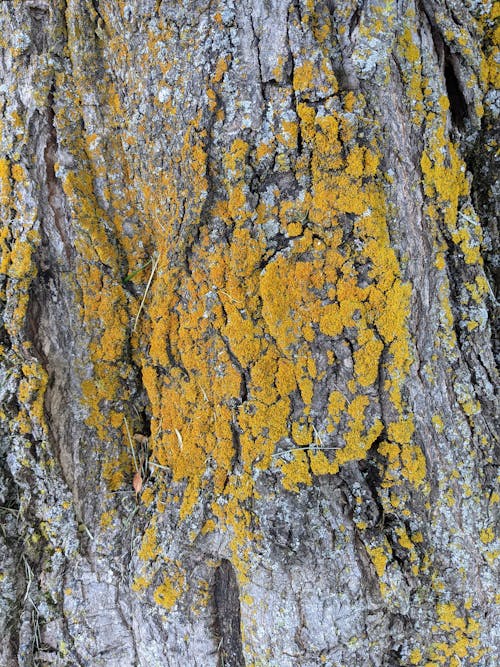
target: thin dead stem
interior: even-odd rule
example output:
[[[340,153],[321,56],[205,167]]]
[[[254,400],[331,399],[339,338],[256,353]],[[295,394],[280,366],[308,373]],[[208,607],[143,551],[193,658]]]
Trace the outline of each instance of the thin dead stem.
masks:
[[[312,451],[317,453],[325,451],[339,450],[342,447],[325,447],[314,445],[304,447],[298,447],[285,450],[272,454],[272,457],[275,458],[283,456],[291,452]]]
[[[138,474],[140,471],[139,467],[138,465],[132,438],[127,419],[126,418],[124,414],[124,421],[126,429],[130,447],[131,450],[134,463],[135,470]]]
[[[133,332],[135,332],[138,324],[139,318],[143,309],[146,298],[148,293],[155,273],[160,259],[159,253],[152,267],[151,273],[142,299],[136,316],[135,321],[133,328]]]

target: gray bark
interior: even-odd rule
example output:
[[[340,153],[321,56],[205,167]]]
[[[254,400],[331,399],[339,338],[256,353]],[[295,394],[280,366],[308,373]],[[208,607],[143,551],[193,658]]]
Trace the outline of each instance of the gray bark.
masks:
[[[495,311],[498,273],[495,146],[499,105],[495,82],[494,10],[489,2],[449,0],[260,0],[230,1],[9,0],[0,3],[0,194],[1,226],[0,431],[0,665],[291,667],[493,665],[498,664],[498,451]]]

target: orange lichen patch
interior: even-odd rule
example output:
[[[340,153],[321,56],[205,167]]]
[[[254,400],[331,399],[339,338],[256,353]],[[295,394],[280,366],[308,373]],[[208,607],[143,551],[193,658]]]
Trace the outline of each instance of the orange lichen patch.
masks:
[[[313,77],[314,67],[312,61],[307,61],[299,66],[295,68],[293,78],[293,86],[294,90],[299,91],[303,91],[308,89],[312,87],[313,83]]]
[[[44,395],[48,380],[47,374],[41,365],[34,362],[30,364],[26,363],[22,364],[22,369],[23,377],[19,383],[18,396],[20,403],[29,406],[29,414],[32,420],[45,432],[47,432],[44,415]]]
[[[268,266],[260,281],[260,292],[263,304],[262,314],[271,333],[286,356],[286,352],[295,344],[299,343],[302,339],[302,328],[311,322],[317,322],[321,306],[309,290],[314,268],[312,264],[299,261],[293,265],[294,276],[290,276],[290,266],[288,260],[284,257],[280,257]]]
[[[184,570],[181,568],[180,563],[167,560],[164,565],[169,574],[164,574],[163,579],[163,583],[156,588],[153,595],[156,602],[161,606],[167,609],[171,609],[181,595],[186,589],[186,578]]]
[[[418,665],[422,664],[423,657],[422,654],[421,650],[419,648],[415,648],[410,652],[409,657],[410,663],[413,665]]]
[[[366,329],[359,332],[358,343],[360,347],[354,354],[354,372],[361,387],[368,387],[376,382],[379,370],[379,361],[384,345],[375,335],[374,330]]]
[[[490,289],[489,284],[487,280],[484,275],[480,275],[475,278],[474,283],[470,283],[466,282],[465,286],[471,295],[472,299],[477,303],[481,303],[484,299],[484,295],[488,293]]]
[[[441,271],[445,269],[446,265],[445,257],[444,252],[441,251],[436,254],[435,265],[437,269]]]
[[[56,120],[61,144],[74,156],[79,169],[63,171],[61,182],[66,198],[68,210],[75,230],[75,248],[78,254],[76,269],[76,280],[82,294],[80,315],[84,329],[93,333],[88,348],[93,368],[92,379],[82,381],[82,398],[89,412],[86,423],[95,428],[100,438],[113,441],[117,436],[118,425],[114,417],[113,402],[127,399],[127,391],[122,390],[126,373],[126,364],[121,364],[129,337],[130,316],[127,303],[129,299],[123,287],[120,255],[132,267],[142,264],[144,260],[130,236],[122,231],[130,209],[130,199],[126,186],[124,191],[123,181],[128,179],[128,172],[123,162],[121,141],[115,136],[104,139],[94,132],[87,135],[76,132],[66,113],[59,109]],[[110,128],[124,127],[117,117],[123,113],[117,91],[110,85],[101,110],[109,122],[104,124]],[[86,74],[79,70],[73,80],[61,75],[60,87],[68,90],[68,96],[75,95],[73,110],[79,110],[79,84],[85,89]],[[112,219],[100,205],[94,190],[96,177],[107,178],[107,184],[101,190],[104,199],[114,210]],[[107,471],[110,482],[114,487],[122,483],[119,465],[115,471]],[[78,127],[79,120],[75,117],[72,121]]]
[[[297,147],[298,125],[296,121],[282,121],[282,133],[277,135],[277,140],[289,148],[293,149]]]
[[[282,353],[286,355],[300,345],[307,331],[306,340],[314,340],[314,322],[320,332],[332,337],[341,336],[348,326],[359,331],[359,347],[355,352],[355,371],[359,386],[368,388],[377,380],[378,361],[385,343],[389,345],[388,368],[390,377],[387,387],[397,410],[401,412],[400,384],[411,363],[405,320],[409,305],[410,287],[398,280],[399,268],[395,254],[391,248],[384,220],[384,204],[382,192],[367,181],[377,170],[378,158],[373,151],[354,149],[348,154],[346,171],[337,173],[344,163],[338,138],[339,118],[333,115],[316,119],[314,109],[300,103],[298,107],[303,135],[314,147],[312,163],[313,187],[310,214],[312,221],[328,225],[338,214],[357,213],[356,230],[371,264],[370,275],[374,282],[364,289],[357,286],[353,264],[337,249],[342,239],[336,232],[329,237],[328,262],[321,258],[317,263],[297,262],[281,256],[265,269],[260,282],[263,316]],[[352,431],[349,446],[336,456],[338,461],[361,457],[383,429],[380,423],[369,425],[366,432],[362,415],[358,422],[349,422]],[[324,276],[336,287],[329,290],[333,303],[320,306],[313,289],[321,289],[324,283],[311,276]],[[340,392],[332,395],[338,406],[331,405],[332,422],[328,430],[341,420],[339,405],[344,406],[346,399]],[[312,401],[311,379],[297,375],[297,381],[306,404]],[[297,252],[312,245],[306,231],[304,237],[296,248]],[[412,479],[420,479],[416,472],[411,472]],[[350,409],[355,411],[357,403],[353,402]],[[411,474],[406,464],[402,470]],[[290,470],[292,465],[287,464],[283,469]],[[292,266],[296,276],[290,277]]]
[[[460,616],[457,612],[457,606],[452,602],[444,602],[438,604],[436,608],[437,618],[436,634],[442,635],[442,641],[435,641],[428,647],[428,657],[436,664],[446,664],[454,667],[458,667],[465,657],[472,664],[476,663],[485,653],[485,649],[480,647],[480,625],[478,621],[467,614],[466,616]]]
[[[141,498],[141,502],[147,507],[149,507],[153,502],[155,498],[155,495],[153,490],[151,487],[147,487],[142,493],[140,497]]]
[[[10,264],[8,270],[8,275],[13,278],[21,279],[29,275],[33,271],[32,254],[33,249],[31,243],[17,239],[13,243],[10,255]]]
[[[336,462],[342,464],[352,460],[359,460],[364,459],[368,450],[383,430],[383,425],[378,419],[367,429],[365,422],[365,411],[369,404],[369,400],[367,396],[360,395],[355,397],[350,403],[347,409],[348,421],[348,430],[344,437],[345,443],[345,447],[339,450],[336,454]]]
[[[18,182],[23,182],[26,178],[26,171],[24,167],[22,165],[18,164],[14,164],[11,171],[13,179]]]
[[[335,390],[330,393],[328,405],[328,412],[331,419],[331,423],[328,430],[333,430],[334,424],[338,424],[343,413],[345,409],[346,403],[346,398],[339,390]]]
[[[364,147],[359,146],[355,146],[350,152],[347,157],[347,161],[345,171],[348,175],[356,177],[371,176],[376,172],[379,160],[378,156],[368,150]]]
[[[299,491],[299,484],[303,484],[310,485],[312,482],[307,452],[295,452],[294,455],[293,460],[289,462],[280,460],[279,465],[283,474],[282,483],[284,488],[291,491]]]
[[[377,145],[371,140],[373,122],[352,118],[352,111],[363,106],[362,96],[349,93],[321,112],[301,101],[327,81],[329,97],[337,90],[330,64],[306,61],[294,68],[293,85],[299,101],[295,112],[275,124],[275,138],[261,138],[256,150],[240,136],[208,162],[204,110],[189,122],[167,102],[159,104],[170,146],[160,170],[154,160],[158,145],[145,121],[127,144],[133,157],[127,167],[112,136],[89,135],[86,142],[68,141],[82,168],[64,175],[63,184],[78,239],[77,279],[83,295],[82,322],[94,333],[89,349],[93,377],[81,385],[90,423],[102,438],[126,439],[116,418],[116,401],[127,398],[124,388],[130,344],[151,403],[151,462],[168,467],[176,489],[166,502],[179,503],[181,520],[189,517],[207,486],[216,499],[211,508],[215,519],[204,528],[232,531],[235,560],[244,558],[245,540],[253,538],[247,503],[255,492],[254,477],[257,469],[278,465],[285,489],[294,490],[314,482],[314,475],[335,473],[344,462],[362,459],[382,432],[377,385],[380,369],[387,380],[383,388],[393,406],[393,427],[380,451],[400,473],[417,483],[422,477],[414,468],[412,433],[400,393],[411,363],[407,325],[411,286],[403,282],[396,253],[391,247]],[[324,452],[313,427],[318,393],[315,388],[325,372],[317,352],[347,339],[352,347],[353,372],[348,386],[327,390],[324,430],[338,438],[339,450]],[[254,164],[290,172],[310,184],[295,198],[278,190],[259,202],[248,181]],[[122,277],[150,259],[154,248],[158,263],[138,321],[139,301],[123,291]],[[102,91],[104,127],[128,127],[122,92],[112,86]],[[132,462],[127,452],[104,466],[111,489],[131,482]],[[167,568],[165,581],[155,590],[155,600],[169,609],[176,603],[184,582]],[[229,60],[218,58],[205,105],[213,113]],[[175,68],[154,64],[161,59],[156,32],[151,28],[142,66],[159,68],[169,77]],[[146,531],[139,555],[144,561],[160,560],[155,524]],[[265,233],[272,219],[289,245],[274,254]],[[272,456],[280,442],[318,450],[292,452],[286,461]],[[125,39],[111,34],[113,57],[128,63]],[[317,40],[323,42],[331,26],[309,14]],[[219,187],[206,209],[207,169]],[[95,178],[108,179],[102,207],[94,191]],[[75,63],[77,87],[83,97],[86,79],[85,69]],[[140,209],[142,226],[134,228],[127,215],[133,205]],[[150,269],[133,277],[134,286],[145,289]],[[305,147],[299,160],[295,159],[299,125]],[[152,508],[155,493],[148,486],[140,498]],[[145,574],[133,587],[143,588],[153,579]],[[70,48],[78,50],[78,35],[71,35]],[[180,95],[186,83],[179,79],[175,85]],[[369,129],[359,146],[355,135]],[[163,25],[162,39],[168,39],[169,26]],[[328,363],[335,364],[334,354],[328,349]],[[7,188],[12,175],[6,165]],[[113,174],[102,172],[108,164]]]
[[[389,436],[394,442],[403,443],[409,443],[413,434],[414,430],[414,425],[412,419],[406,419],[391,423],[388,426],[388,432]]]
[[[384,575],[388,560],[388,556],[384,547],[373,547],[368,549],[368,553],[373,564],[378,577],[380,578]]]
[[[29,296],[27,293],[21,293],[16,298],[15,306],[12,315],[12,319],[5,325],[8,332],[13,336],[19,333],[22,329],[28,306]],[[25,281],[29,284],[29,280]]]
[[[122,487],[128,481],[132,479],[133,467],[133,462],[131,456],[125,451],[120,453],[116,459],[105,462],[103,466],[103,477],[106,481],[110,490],[115,491]]]
[[[480,536],[481,542],[486,545],[489,544],[494,541],[495,537],[495,533],[492,527],[487,527],[489,528],[482,529],[480,532]]]
[[[386,343],[390,352],[386,366],[390,377],[387,387],[397,411],[401,411],[400,383],[410,368],[411,358],[405,321],[409,309],[410,287],[399,279],[399,266],[387,234],[383,196],[378,187],[366,180],[377,170],[378,157],[372,152],[368,153],[354,148],[347,157],[347,171],[336,175],[336,170],[344,164],[337,138],[339,123],[335,117],[321,118],[316,131],[312,110],[302,104],[299,109],[304,127],[304,132],[316,149],[312,160],[313,176],[313,192],[311,220],[324,223],[343,213],[357,213],[356,232],[364,247],[363,253],[371,263],[370,276],[374,282],[365,288],[359,288],[355,279],[356,272],[349,261],[335,250],[335,245],[330,246],[328,268],[341,267],[340,277],[337,268],[332,280],[336,290],[330,292],[334,301],[320,309],[319,331],[333,337],[341,335],[348,326],[359,331],[359,349],[354,352],[356,376],[361,387],[368,387],[376,381],[378,371],[377,361]]]
[[[426,460],[421,448],[418,444],[402,443],[385,441],[379,445],[379,452],[387,457],[389,465],[381,486],[390,487],[396,483],[396,479],[401,475],[416,487],[423,487],[426,475]]]
[[[415,17],[411,17],[412,26],[407,26],[399,37],[396,47],[400,58],[400,62],[403,69],[402,74],[403,81],[407,88],[407,97],[411,105],[410,111],[414,122],[419,125],[423,120],[425,108],[424,104],[425,102],[424,91],[426,87],[426,81],[422,74],[422,60],[419,45],[416,43],[418,31],[418,27],[415,21]]]
[[[418,62],[420,59],[420,51],[414,41],[414,37],[411,32],[410,28],[406,28],[402,34],[400,38],[400,43],[404,49],[405,56],[407,61],[412,62]]]
[[[0,229],[0,274],[6,274],[10,263],[10,248],[9,243],[11,235],[10,231],[8,226],[5,226]]]
[[[245,141],[237,137],[233,142],[229,151],[224,157],[225,166],[229,172],[234,172],[237,168],[241,170],[243,167],[249,148],[249,144]]]
[[[166,577],[165,576],[163,583],[156,588],[154,592],[154,599],[159,605],[167,609],[171,609],[181,594],[182,590],[177,581],[173,581]]]
[[[396,528],[396,533],[398,536],[398,541],[401,546],[406,549],[411,550],[415,547],[414,546],[406,531],[405,527]]]
[[[220,83],[228,69],[228,66],[231,59],[230,55],[226,55],[228,56],[221,57],[217,62],[216,66],[215,71],[212,77],[212,83]]]
[[[139,592],[145,589],[149,586],[151,582],[150,581],[146,576],[140,575],[135,577],[131,587],[134,592]]]
[[[18,389],[18,397],[21,407],[15,419],[11,420],[11,428],[22,434],[32,434],[44,438],[47,432],[44,416],[44,394],[47,384],[47,375],[42,366],[35,361],[31,344],[26,342],[26,316],[30,299],[30,289],[31,283],[37,272],[34,256],[41,239],[37,229],[37,210],[33,203],[33,195],[28,192],[27,173],[25,167],[18,163],[19,153],[13,162],[4,156],[0,157],[0,218],[2,222],[0,229],[0,272],[7,276],[7,280],[2,280],[1,297],[7,301],[8,316],[4,316],[3,324],[11,339],[12,349],[19,357],[20,375]],[[10,118],[15,127],[22,128],[22,120],[14,111]],[[1,132],[4,149],[9,141],[7,132]],[[32,358],[31,364],[23,361],[28,358]],[[0,131],[5,127],[0,120]],[[3,353],[3,345],[0,349]]]
[[[467,194],[469,189],[465,174],[464,164],[460,159],[454,145],[444,136],[444,121],[437,128],[433,137],[429,143],[429,149],[423,153],[421,160],[421,166],[424,177],[424,190],[443,210],[445,221],[451,229],[456,229],[456,222],[459,196]]]
[[[315,131],[315,124],[316,114],[315,109],[307,104],[301,102],[297,106],[297,113],[301,121],[301,131],[303,136],[307,141],[311,141],[314,139]]]
[[[258,145],[256,150],[255,151],[256,160],[260,162],[265,156],[273,154],[273,146],[266,143],[262,143]]]
[[[144,561],[150,561],[155,559],[159,555],[161,550],[157,542],[157,529],[154,519],[150,526],[146,530],[143,536],[140,549],[139,548],[138,554],[139,558]]]
[[[0,157],[0,204],[5,205],[8,203],[10,197],[11,191],[11,184],[10,179],[11,173],[9,160],[5,157]]]
[[[310,469],[313,475],[337,474],[339,470],[339,463],[335,460],[328,458],[325,453],[321,451],[321,443],[319,443],[318,448],[308,451]]]
[[[483,265],[480,250],[482,239],[482,233],[480,225],[475,215],[470,207],[465,211],[459,209],[460,198],[468,195],[469,189],[464,161],[459,157],[456,147],[444,135],[445,122],[441,117],[441,121],[433,132],[426,151],[422,154],[421,165],[424,181],[424,190],[427,196],[432,200],[432,204],[427,210],[430,217],[441,214],[450,232],[453,242],[460,248],[466,264],[472,264]]]
[[[114,520],[116,516],[117,515],[116,510],[112,510],[105,512],[101,515],[100,524],[101,528],[105,529],[110,527],[113,523]]]

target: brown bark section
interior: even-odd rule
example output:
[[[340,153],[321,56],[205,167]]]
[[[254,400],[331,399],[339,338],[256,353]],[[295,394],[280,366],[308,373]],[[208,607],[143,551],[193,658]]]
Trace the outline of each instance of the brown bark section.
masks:
[[[239,596],[239,589],[234,568],[228,560],[224,559],[216,569],[214,575],[214,586],[213,595],[214,599],[217,634],[220,638],[219,647],[219,666],[244,667],[245,663],[242,650],[240,605]]]

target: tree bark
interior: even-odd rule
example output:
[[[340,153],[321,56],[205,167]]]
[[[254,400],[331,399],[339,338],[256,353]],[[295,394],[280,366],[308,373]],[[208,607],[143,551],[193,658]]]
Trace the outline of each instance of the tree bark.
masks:
[[[495,174],[498,98],[497,4],[470,0],[186,0],[182,2],[101,0],[7,0],[0,4],[0,115],[1,299],[0,589],[1,665],[290,667],[496,665],[498,658],[498,455],[494,317],[498,271]]]

